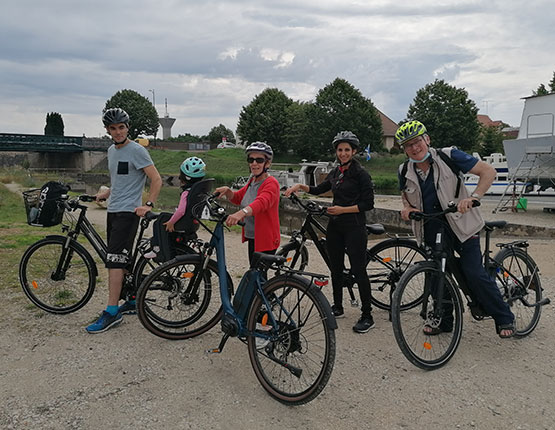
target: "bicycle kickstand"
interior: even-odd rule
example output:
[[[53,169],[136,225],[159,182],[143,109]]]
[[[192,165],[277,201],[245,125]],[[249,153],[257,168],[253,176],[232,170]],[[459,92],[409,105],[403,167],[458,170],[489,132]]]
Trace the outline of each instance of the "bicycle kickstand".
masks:
[[[221,353],[222,352],[225,345],[230,336],[229,334],[224,334],[220,342],[218,347],[216,348],[206,350],[206,353],[211,354],[217,353]]]

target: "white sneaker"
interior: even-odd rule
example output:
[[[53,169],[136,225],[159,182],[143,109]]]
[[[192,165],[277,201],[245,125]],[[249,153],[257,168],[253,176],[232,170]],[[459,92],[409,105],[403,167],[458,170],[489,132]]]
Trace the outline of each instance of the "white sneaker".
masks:
[[[259,350],[263,349],[268,345],[270,341],[267,339],[256,337],[255,339],[256,345],[256,349]],[[263,325],[257,322],[256,326],[256,330],[259,332],[266,332],[271,330],[273,328],[269,325]]]
[[[144,257],[148,259],[152,259],[157,257],[157,253],[153,251],[151,251],[149,252],[145,254],[144,253]]]

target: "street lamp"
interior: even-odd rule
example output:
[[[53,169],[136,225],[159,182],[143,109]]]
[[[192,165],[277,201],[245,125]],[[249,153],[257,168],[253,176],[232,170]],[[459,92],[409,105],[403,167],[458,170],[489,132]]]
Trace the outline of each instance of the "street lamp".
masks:
[[[149,89],[149,92],[152,92],[153,98],[153,103],[152,103],[154,107],[154,108],[156,112],[155,97],[155,90],[153,89]],[[156,140],[157,131],[156,129],[154,136],[154,140]]]

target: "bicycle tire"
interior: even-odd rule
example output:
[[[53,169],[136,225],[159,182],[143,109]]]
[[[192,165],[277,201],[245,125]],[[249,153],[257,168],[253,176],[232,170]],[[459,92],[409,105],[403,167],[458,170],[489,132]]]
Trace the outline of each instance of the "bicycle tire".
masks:
[[[155,268],[159,267],[162,263],[156,262],[152,259],[145,258],[141,253],[133,270],[133,282],[137,291],[140,286],[142,282]],[[176,256],[181,255],[189,254],[193,254],[194,250],[187,246],[175,245],[174,246]]]
[[[142,283],[137,293],[137,308],[139,320],[148,331],[160,337],[172,340],[186,339],[200,335],[212,328],[221,319],[223,311],[220,293],[220,287],[217,263],[213,260],[209,260],[207,267],[203,269],[203,260],[199,254],[189,255],[180,256],[156,268]],[[228,289],[232,290],[232,278],[227,274]],[[188,292],[189,287],[194,289]]]
[[[264,293],[267,298],[271,298],[272,314],[280,328],[265,331],[275,338],[266,341],[262,338],[249,336],[247,341],[250,361],[257,378],[265,390],[274,398],[287,405],[298,405],[306,403],[317,397],[327,384],[332,372],[336,355],[335,323],[329,303],[320,290],[307,280],[298,276],[282,275],[268,281],[264,286]],[[261,296],[257,295],[251,305],[247,320],[247,329],[252,333],[261,329],[259,321],[264,321],[264,314],[268,313]],[[272,355],[283,362],[281,364],[271,358]],[[296,376],[294,372],[288,369],[297,369],[300,374]]]
[[[528,336],[536,327],[539,321],[541,314],[541,306],[528,307],[524,305],[524,299],[531,304],[539,302],[542,298],[542,291],[541,282],[537,266],[533,259],[524,250],[517,248],[504,248],[495,255],[494,259],[503,269],[503,274],[500,270],[493,274],[503,297],[504,301],[508,302],[511,309],[515,317],[515,336],[520,337]]]
[[[302,248],[300,243],[294,241],[286,244],[277,251],[276,255],[285,257],[289,260],[284,264],[292,269],[303,271],[307,267],[309,260],[309,254],[307,248],[303,243]]]
[[[69,245],[67,268],[64,273],[60,275],[60,279],[53,279],[61,258],[63,248],[67,240],[66,236],[51,236],[40,240],[33,244],[24,252],[19,265],[19,279],[23,290],[32,303],[41,309],[54,314],[67,314],[81,309],[90,299],[94,292],[96,281],[97,271],[95,263],[88,251],[80,244],[72,240]]]
[[[393,295],[391,313],[394,336],[402,352],[409,361],[416,366],[425,370],[433,370],[445,365],[454,355],[462,337],[463,317],[463,306],[461,297],[457,286],[449,275],[445,276],[445,283],[443,304],[453,307],[453,319],[451,331],[443,331],[435,335],[426,334],[423,330],[436,302],[432,289],[433,279],[441,275],[433,262],[423,262],[410,267],[402,276]],[[420,306],[405,308],[401,305],[406,301],[413,302],[415,297],[422,297]],[[444,317],[438,326],[447,329],[448,322]]]
[[[390,311],[391,307],[391,297],[399,280],[405,271],[414,263],[426,260],[426,253],[418,245],[416,241],[408,239],[399,239],[391,238],[380,242],[375,245],[366,251],[367,261],[367,272],[370,283],[372,293],[371,298],[371,303],[377,307],[384,310]],[[414,302],[404,304],[404,307],[412,307],[419,304],[419,300],[416,297]]]

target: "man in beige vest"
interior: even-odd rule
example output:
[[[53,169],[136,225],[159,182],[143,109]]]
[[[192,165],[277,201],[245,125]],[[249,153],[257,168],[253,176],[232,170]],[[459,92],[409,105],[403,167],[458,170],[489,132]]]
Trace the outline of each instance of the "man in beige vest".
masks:
[[[400,126],[395,135],[397,142],[402,146],[409,161],[399,166],[399,178],[401,187],[403,206],[401,217],[405,220],[409,220],[409,212],[435,213],[444,210],[451,201],[457,204],[458,212],[445,215],[446,229],[444,238],[451,253],[455,251],[459,254],[462,271],[475,298],[485,311],[494,319],[497,333],[503,338],[511,337],[515,334],[514,317],[508,305],[504,302],[495,282],[487,273],[482,264],[479,233],[485,224],[478,208],[473,208],[473,200],[479,200],[491,186],[496,174],[494,168],[454,147],[437,149],[430,147],[430,138],[423,123],[417,121],[411,121]],[[424,223],[412,220],[413,231],[418,241],[432,247],[441,221],[434,219]],[[459,177],[440,155],[440,150],[449,157],[451,163],[464,173],[470,172],[480,177],[476,190],[470,195]],[[430,335],[436,335],[444,331],[452,331],[452,315],[444,319],[439,327],[424,327],[424,332]]]

